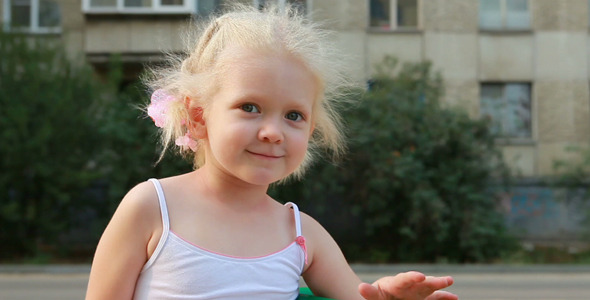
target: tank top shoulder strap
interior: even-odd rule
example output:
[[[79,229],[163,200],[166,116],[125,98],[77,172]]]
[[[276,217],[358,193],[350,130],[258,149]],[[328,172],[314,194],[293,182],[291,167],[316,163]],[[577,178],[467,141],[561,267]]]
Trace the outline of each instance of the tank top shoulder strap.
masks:
[[[158,198],[163,226],[164,232],[170,231],[169,230],[169,219],[166,201],[164,193],[162,187],[160,183],[157,179],[152,178],[148,180],[154,185],[158,196]]]
[[[163,248],[169,234],[170,226],[168,211],[164,192],[160,183],[157,179],[152,178],[148,180],[154,185],[156,190],[158,198],[161,215],[162,223],[162,233],[155,250],[142,269],[144,270],[150,267],[154,262]]]
[[[308,255],[306,246],[305,237],[302,235],[301,224],[300,212],[297,205],[291,202],[289,202],[284,205],[289,207],[294,210],[293,211],[295,220],[296,234],[296,238],[295,242],[300,246],[303,252],[304,256],[304,262],[306,266],[308,263]]]
[[[296,204],[292,202],[289,202],[284,205],[293,209],[294,217],[295,218],[296,234],[297,237],[302,236],[301,225],[300,212],[297,205]]]

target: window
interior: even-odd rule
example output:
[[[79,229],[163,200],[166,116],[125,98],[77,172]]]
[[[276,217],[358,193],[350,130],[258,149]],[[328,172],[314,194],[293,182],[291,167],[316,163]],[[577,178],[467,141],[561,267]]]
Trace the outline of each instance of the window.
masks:
[[[191,14],[196,13],[204,15],[212,12],[217,9],[219,0],[83,0],[83,11],[87,13],[112,13],[135,14]]]
[[[19,31],[33,33],[59,33],[61,30],[60,26],[61,20],[61,16],[59,6],[55,1],[49,0],[5,0],[3,10],[4,14],[5,26],[5,31]]]
[[[409,28],[414,29],[419,27],[419,0],[370,0],[370,27],[383,29],[387,30],[391,30]]]
[[[486,30],[524,30],[530,28],[530,15],[528,5],[528,0],[479,0],[479,18],[480,28]]]
[[[529,83],[483,83],[480,90],[481,100],[480,113],[483,118],[489,118],[492,122],[492,132],[500,137],[513,138],[529,138],[532,136],[531,131],[531,88]]]

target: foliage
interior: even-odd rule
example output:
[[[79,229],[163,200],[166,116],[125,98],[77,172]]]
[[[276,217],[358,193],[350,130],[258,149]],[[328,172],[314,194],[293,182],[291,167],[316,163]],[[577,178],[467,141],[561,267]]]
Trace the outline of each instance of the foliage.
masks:
[[[174,173],[181,168],[177,162],[167,162],[160,167],[153,167],[157,157],[155,129],[149,120],[140,118],[141,112],[136,107],[146,100],[145,93],[133,84],[123,88],[120,64],[113,63],[108,80],[99,80],[90,66],[69,57],[57,41],[38,36],[10,34],[0,34],[0,51],[3,55],[0,63],[0,164],[0,259],[29,259],[33,257],[70,256],[83,249],[85,257],[91,254],[102,231],[124,193],[135,184],[148,178]]]
[[[301,207],[319,219],[336,238],[350,259],[380,261],[486,261],[500,255],[510,244],[494,199],[486,190],[495,171],[502,169],[492,163],[500,161],[485,123],[469,119],[464,113],[439,107],[438,100],[442,95],[441,78],[431,74],[429,63],[404,65],[398,75],[387,73],[398,66],[395,60],[389,60],[369,92],[350,95],[364,99],[343,115],[350,129],[350,156],[339,165],[319,164],[311,168],[305,181],[292,183],[272,191],[278,199],[300,203]],[[76,247],[82,247],[86,256],[91,254],[101,233],[123,195],[134,185],[151,177],[162,177],[190,170],[190,164],[169,155],[157,166],[156,127],[137,109],[148,99],[144,89],[135,83],[125,84],[121,74],[121,66],[115,59],[106,80],[98,81],[90,67],[83,63],[67,58],[64,49],[40,37],[1,34],[0,42],[0,139],[0,259],[22,258],[46,261],[75,254]]]
[[[430,63],[404,64],[396,75],[392,75],[398,68],[397,59],[387,58],[358,106],[346,111],[344,118],[348,124],[350,141],[349,157],[338,166],[321,165],[312,170],[304,182],[285,187],[286,191],[276,193],[287,200],[301,202],[304,209],[314,213],[336,237],[349,259],[396,262],[481,262],[493,260],[514,245],[505,228],[502,214],[497,209],[497,200],[488,191],[493,179],[507,176],[486,121],[471,119],[461,111],[440,107],[439,100],[442,95],[442,79],[432,72]],[[308,201],[292,199],[300,197]]]
[[[110,102],[101,122],[101,125],[98,129],[100,135],[106,137],[102,143],[104,166],[101,170],[102,176],[108,184],[108,192],[109,210],[106,216],[110,216],[126,192],[138,183],[152,177],[162,177],[174,175],[192,170],[191,163],[172,155],[166,155],[159,164],[156,164],[160,153],[158,147],[157,129],[151,119],[147,118],[142,109],[149,96],[139,81],[134,81],[124,86],[121,86],[117,94],[117,101]],[[120,63],[115,57],[110,64],[109,80],[119,83],[123,82]]]
[[[80,196],[85,186],[98,177],[98,170],[93,167],[100,141],[92,133],[96,131],[96,118],[93,113],[101,101],[101,91],[89,68],[69,60],[61,48],[42,38],[12,34],[0,34],[0,51],[2,55],[0,62],[0,137],[2,141],[0,148],[0,198],[2,202],[0,208],[0,242],[2,246],[0,256],[6,256],[8,252],[15,253],[31,254],[39,244],[44,243],[41,239],[55,239],[58,233],[66,229],[67,221],[61,217],[76,205],[74,199]]]
[[[590,173],[590,148],[585,148],[578,146],[570,146],[565,149],[571,154],[572,159],[559,159],[554,161],[553,166],[555,170],[559,175],[557,182],[560,185],[570,187],[588,186],[588,176]]]
[[[554,178],[553,185],[566,191],[561,196],[561,201],[567,201],[579,210],[583,212],[584,217],[581,221],[582,228],[581,237],[586,240],[590,240],[590,211],[590,183],[588,179],[590,176],[590,148],[579,146],[570,146],[565,149],[571,154],[570,159],[561,159],[555,160],[553,165],[554,169],[558,175]]]

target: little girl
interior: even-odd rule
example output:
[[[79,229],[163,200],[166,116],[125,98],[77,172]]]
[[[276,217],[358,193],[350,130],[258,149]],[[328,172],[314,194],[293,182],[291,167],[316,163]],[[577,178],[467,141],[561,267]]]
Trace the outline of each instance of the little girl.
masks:
[[[147,112],[162,130],[163,152],[174,143],[184,153],[194,158],[195,172],[159,180],[151,179],[134,187],[123,199],[99,242],[93,262],[86,299],[294,299],[298,296],[300,275],[316,296],[344,299],[458,299],[455,295],[440,290],[454,283],[451,277],[427,277],[416,271],[383,278],[372,284],[362,283],[352,271],[332,237],[311,217],[300,212],[294,203],[283,205],[266,195],[269,185],[292,177],[300,177],[312,158],[310,149],[325,148],[335,155],[342,153],[343,142],[337,115],[334,110],[335,92],[343,83],[340,70],[342,61],[332,59],[333,51],[327,44],[325,32],[292,12],[290,8],[261,11],[246,7],[235,7],[233,11],[209,22],[194,48],[175,66],[154,71],[150,83],[154,90]]]

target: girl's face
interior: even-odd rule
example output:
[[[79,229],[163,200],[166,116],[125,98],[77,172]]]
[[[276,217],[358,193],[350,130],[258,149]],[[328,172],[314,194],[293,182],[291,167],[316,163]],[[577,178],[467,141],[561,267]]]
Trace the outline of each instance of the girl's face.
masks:
[[[317,86],[312,73],[294,58],[284,54],[262,54],[252,50],[240,49],[231,49],[232,57],[223,62],[229,67],[220,78],[218,91],[212,98],[205,119],[206,136],[205,141],[206,164],[218,169],[224,173],[249,184],[266,185],[279,180],[294,172],[304,159],[307,150],[309,138],[313,130],[312,117],[312,109],[317,92]]]

